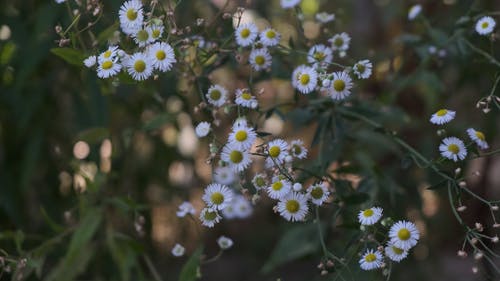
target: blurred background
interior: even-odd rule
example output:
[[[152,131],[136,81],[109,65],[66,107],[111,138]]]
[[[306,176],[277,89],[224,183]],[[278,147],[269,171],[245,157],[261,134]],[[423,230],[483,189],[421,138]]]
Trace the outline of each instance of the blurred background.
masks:
[[[59,44],[55,26],[69,27],[72,19],[65,4],[59,5],[51,0],[0,1],[0,247],[17,263],[27,257],[27,266],[2,275],[4,279],[55,280],[154,280],[155,271],[164,280],[178,280],[181,268],[188,258],[173,258],[170,251],[175,243],[185,245],[188,257],[201,243],[208,258],[217,254],[216,238],[223,235],[233,238],[235,245],[215,262],[201,266],[202,280],[336,280],[333,275],[321,276],[317,266],[321,261],[321,252],[312,223],[290,224],[272,212],[272,201],[263,199],[255,206],[252,217],[244,220],[224,221],[213,229],[202,228],[196,220],[176,218],[175,213],[179,204],[186,200],[192,202],[198,211],[204,206],[200,198],[212,175],[207,142],[196,138],[193,125],[211,117],[206,112],[192,110],[200,101],[188,78],[177,72],[138,85],[98,79],[94,71],[70,64],[50,51]],[[305,51],[315,43],[326,43],[327,34],[346,32],[352,36],[349,57],[372,60],[375,72],[370,79],[356,84],[353,104],[370,118],[399,133],[401,137],[428,158],[437,158],[440,139],[435,127],[428,122],[430,115],[442,107],[457,110],[457,119],[447,128],[449,134],[465,137],[465,129],[472,127],[483,131],[492,149],[499,146],[498,107],[486,114],[475,105],[480,98],[489,95],[499,69],[480,56],[449,39],[457,28],[463,29],[460,34],[495,57],[500,58],[496,32],[492,42],[473,33],[473,22],[457,25],[458,19],[500,9],[500,1],[422,1],[424,20],[408,21],[406,12],[416,1],[375,0],[339,1],[303,0],[301,6],[304,16],[303,23],[279,7],[279,1],[225,1],[183,0],[174,12],[179,26],[191,25],[199,18],[213,20],[221,7],[232,13],[240,6],[247,8],[246,15],[261,27],[271,25]],[[332,210],[327,207],[320,211],[325,224],[325,236],[330,249],[342,257],[345,243],[352,239],[357,210],[369,203],[384,207],[386,214],[396,219],[408,218],[417,224],[423,237],[409,258],[393,267],[392,280],[498,280],[493,265],[483,260],[456,257],[464,238],[463,231],[452,215],[445,189],[427,190],[441,180],[425,169],[421,169],[393,142],[357,121],[341,118],[334,123],[345,132],[321,149],[313,140],[324,117],[321,112],[308,111],[306,97],[296,97],[288,80],[296,63],[275,57],[271,73],[257,77],[254,88],[266,90],[259,97],[260,109],[268,109],[279,103],[293,102],[297,105],[266,112],[266,118],[254,116],[262,130],[287,139],[301,138],[310,149],[310,160],[321,154],[327,155],[328,167],[350,167],[336,173],[337,178],[369,196],[355,199],[337,222],[332,220]],[[469,188],[487,198],[500,199],[500,156],[470,160],[462,166]],[[231,92],[246,85],[249,69],[230,58],[229,62],[209,67],[199,75],[226,86]],[[489,208],[466,196],[464,219],[469,225],[482,220],[487,235],[496,235]],[[114,24],[121,1],[103,1],[104,15],[94,28],[96,38]],[[322,11],[336,14],[334,23],[322,26],[315,21],[314,14]],[[352,263],[355,276],[377,280],[386,278],[380,272],[360,274],[355,257]],[[106,40],[96,46],[75,46],[87,55],[106,50]],[[230,21],[221,21],[220,28],[228,34],[232,31]],[[227,117],[218,130],[224,135],[232,121]],[[297,34],[298,26],[303,26],[305,38]],[[472,269],[476,266],[481,270],[475,275]],[[450,173],[458,166],[449,165]]]

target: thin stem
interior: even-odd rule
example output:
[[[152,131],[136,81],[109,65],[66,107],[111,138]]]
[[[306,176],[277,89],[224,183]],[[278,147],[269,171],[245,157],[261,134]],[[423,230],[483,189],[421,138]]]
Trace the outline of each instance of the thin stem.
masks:
[[[155,281],[162,281],[162,280],[159,274],[151,260],[147,254],[144,254],[143,257],[148,268]]]
[[[492,56],[486,52],[472,44],[471,42],[464,38],[462,38],[462,40],[470,49],[486,58],[490,63],[500,67],[500,62],[497,60]]]

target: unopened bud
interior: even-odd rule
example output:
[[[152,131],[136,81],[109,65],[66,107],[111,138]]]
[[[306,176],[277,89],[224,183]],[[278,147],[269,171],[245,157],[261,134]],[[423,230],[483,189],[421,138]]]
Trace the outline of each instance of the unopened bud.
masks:
[[[324,276],[328,274],[328,271],[324,270],[322,270],[321,273],[322,276]]]
[[[480,223],[476,222],[475,225],[476,230],[480,232],[482,232],[484,229],[483,225]]]
[[[474,259],[479,260],[483,258],[483,253],[482,252],[478,252],[474,255]]]
[[[227,20],[228,19],[232,18],[232,15],[229,13],[224,13],[222,17],[222,18]]]
[[[333,267],[334,266],[334,262],[332,260],[328,260],[326,264],[327,267]]]
[[[468,208],[464,205],[457,207],[457,211],[459,212],[463,212]]]
[[[322,262],[318,264],[317,267],[319,269],[323,269],[324,268],[324,264]]]
[[[456,168],[455,171],[455,175],[459,175],[461,172],[461,168]]]
[[[476,245],[478,243],[478,239],[477,238],[473,238],[470,240],[473,245]]]
[[[467,186],[466,182],[464,181],[460,181],[462,182],[459,182],[458,186],[459,184],[459,187],[464,188]]]
[[[473,266],[472,268],[472,272],[475,274],[477,274],[479,270],[477,266]]]
[[[494,243],[498,243],[499,241],[499,237],[497,236],[495,236],[491,238],[491,242]]]
[[[490,207],[492,211],[498,211],[499,210],[499,206],[497,205],[493,205]]]
[[[467,253],[464,251],[463,250],[459,250],[457,253],[458,256],[462,258],[463,258],[467,257]]]

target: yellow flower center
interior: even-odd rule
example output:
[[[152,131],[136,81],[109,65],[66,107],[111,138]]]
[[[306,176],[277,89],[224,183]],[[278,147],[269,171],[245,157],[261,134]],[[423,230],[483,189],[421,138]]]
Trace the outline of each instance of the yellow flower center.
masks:
[[[334,42],[334,44],[338,47],[342,46],[344,43],[343,39],[341,37],[337,37]]]
[[[241,98],[245,100],[249,100],[253,97],[252,96],[249,92],[244,92],[241,94]]]
[[[211,202],[216,205],[219,205],[223,203],[224,201],[224,195],[222,193],[218,192],[214,192],[211,196]]]
[[[141,30],[139,31],[138,31],[136,36],[138,40],[142,42],[147,41],[149,37],[149,33],[145,30]]]
[[[320,199],[322,198],[324,193],[321,187],[316,187],[314,188],[313,188],[311,192],[311,196],[315,199]]]
[[[340,92],[344,90],[346,85],[344,81],[340,79],[338,79],[333,82],[333,88],[338,92]]]
[[[459,146],[455,144],[450,144],[448,147],[448,151],[453,153],[454,154],[458,154],[459,152]]]
[[[134,70],[137,72],[141,73],[145,71],[146,67],[146,63],[142,60],[137,60],[134,64]]]
[[[263,178],[261,177],[257,177],[259,178],[256,178],[255,182],[258,187],[261,187],[265,185],[265,182]]]
[[[365,67],[363,64],[356,64],[356,68],[358,72],[363,73],[364,73],[366,68]]]
[[[152,37],[154,38],[158,38],[160,35],[160,29],[154,29],[152,32]]]
[[[270,39],[274,39],[276,37],[276,33],[272,30],[268,30],[266,33],[266,37]]]
[[[322,52],[315,52],[313,56],[314,59],[318,61],[320,61],[325,60],[323,59],[327,56]]]
[[[365,256],[365,261],[368,262],[374,262],[376,259],[376,255],[372,253],[370,253]]]
[[[310,76],[307,74],[302,74],[300,77],[300,82],[302,85],[306,85],[308,84],[310,80]]]
[[[240,163],[243,159],[243,155],[242,152],[235,150],[234,150],[230,153],[230,157],[229,157],[232,162],[238,164],[236,163]]]
[[[269,150],[269,155],[274,158],[278,157],[279,156],[281,151],[280,147],[276,146],[272,146]]]
[[[241,30],[240,34],[242,38],[246,38],[251,35],[249,34],[251,33],[249,29],[248,28],[244,28],[246,29]]]
[[[258,65],[263,65],[265,63],[265,59],[264,56],[259,55],[255,57],[255,63]]]
[[[104,58],[108,58],[112,55],[112,51],[111,50],[107,50],[106,53],[105,51],[103,56]]]
[[[129,9],[128,11],[127,9],[126,15],[127,19],[131,21],[134,21],[137,17],[137,11],[133,9]]]
[[[363,216],[366,217],[371,217],[374,213],[375,212],[371,209],[367,209],[363,211]]]
[[[294,145],[293,148],[295,155],[300,155],[302,152],[302,148],[298,145]]]
[[[215,220],[217,217],[217,213],[214,211],[206,211],[204,215],[204,219],[210,221]]]
[[[485,136],[482,132],[478,131],[476,131],[475,134],[477,138],[483,141],[485,141]]]
[[[283,187],[283,183],[280,181],[276,181],[278,182],[274,182],[271,187],[273,187],[271,188],[275,191],[280,191]]]
[[[297,213],[299,211],[300,207],[299,201],[291,199],[293,200],[288,200],[286,203],[286,210],[291,213]]]
[[[397,254],[398,255],[399,255],[403,254],[404,250],[396,247],[394,246],[392,246],[392,248],[393,252]]]
[[[447,114],[448,111],[445,109],[440,109],[442,110],[438,110],[436,113],[437,116],[441,117]]]
[[[210,94],[210,98],[213,100],[219,100],[221,96],[221,92],[219,90],[215,90],[215,89],[211,91]]]
[[[164,51],[162,50],[160,50],[156,52],[156,56],[157,60],[161,61],[165,59],[166,57],[166,55]]]
[[[489,23],[487,22],[483,22],[481,26],[483,28],[487,28],[489,25]]]
[[[241,130],[237,132],[236,131],[235,138],[236,140],[240,142],[242,142],[246,140],[247,138],[247,132],[245,130]]]
[[[108,61],[103,62],[101,67],[103,68],[101,69],[107,70],[113,67],[113,62],[110,60],[106,60]]]
[[[397,235],[399,239],[405,241],[409,239],[410,239],[411,235],[410,231],[408,229],[404,228],[403,228],[398,231]]]

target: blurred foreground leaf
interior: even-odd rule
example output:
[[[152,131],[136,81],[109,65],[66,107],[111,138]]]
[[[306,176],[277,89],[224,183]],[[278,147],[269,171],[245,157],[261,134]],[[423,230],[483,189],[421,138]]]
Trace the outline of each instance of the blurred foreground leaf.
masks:
[[[182,269],[180,274],[179,281],[193,281],[198,279],[199,278],[198,274],[200,263],[201,253],[202,255],[203,250],[203,246],[200,246],[191,256],[187,262],[184,265]]]

